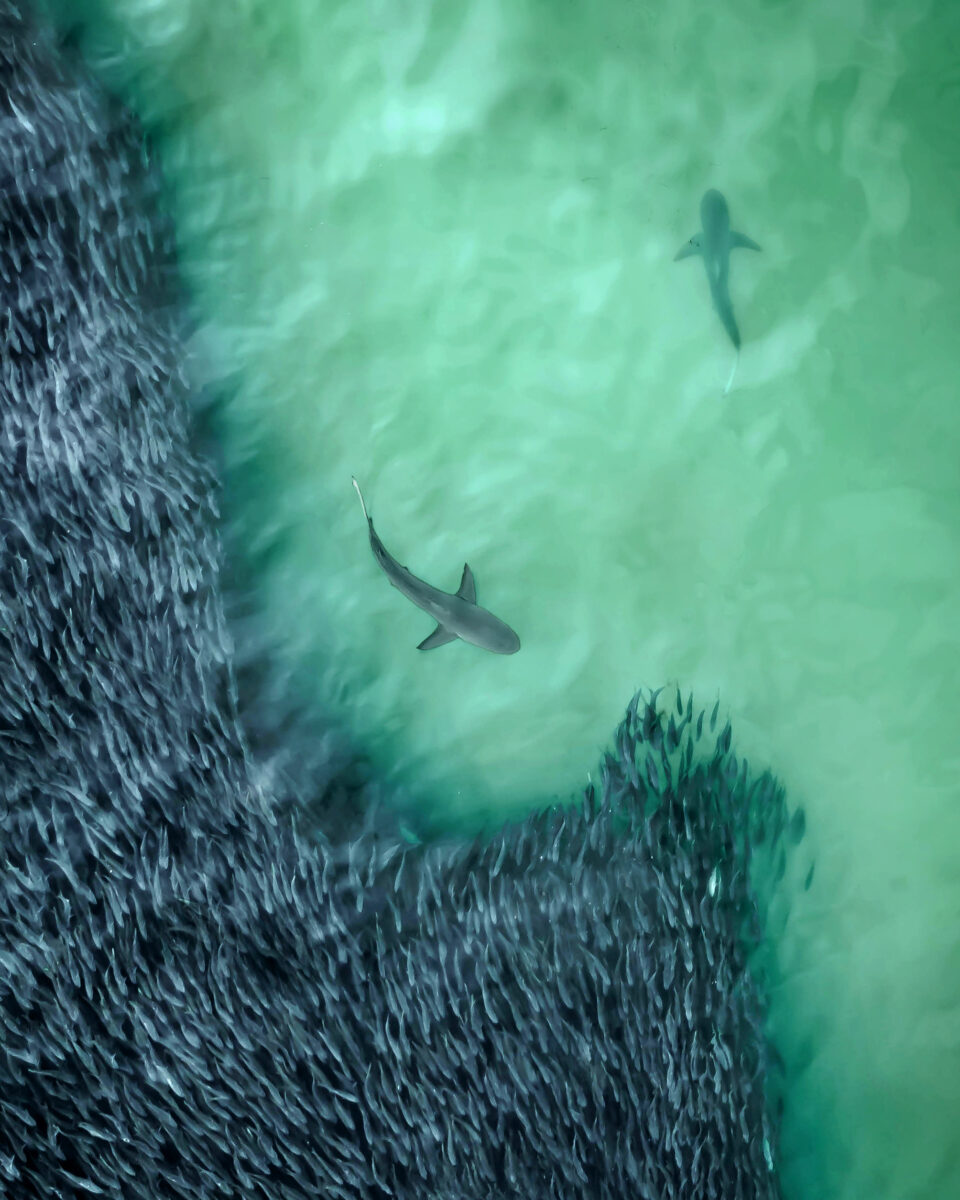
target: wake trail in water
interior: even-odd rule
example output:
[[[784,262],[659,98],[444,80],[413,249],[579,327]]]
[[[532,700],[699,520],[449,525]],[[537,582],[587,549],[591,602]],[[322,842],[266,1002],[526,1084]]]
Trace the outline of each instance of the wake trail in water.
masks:
[[[722,394],[724,396],[728,395],[731,389],[739,362],[740,352],[737,350],[735,359],[728,379]]]

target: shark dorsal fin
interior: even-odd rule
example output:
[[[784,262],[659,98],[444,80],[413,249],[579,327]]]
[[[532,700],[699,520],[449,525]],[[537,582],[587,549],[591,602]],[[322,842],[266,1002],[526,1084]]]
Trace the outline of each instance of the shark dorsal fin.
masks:
[[[467,602],[476,604],[476,587],[474,577],[469,565],[465,563],[460,585],[456,594]]]
[[[451,632],[442,625],[438,624],[432,633],[419,644],[417,648],[421,650],[429,650],[446,644],[456,639],[457,635]]]

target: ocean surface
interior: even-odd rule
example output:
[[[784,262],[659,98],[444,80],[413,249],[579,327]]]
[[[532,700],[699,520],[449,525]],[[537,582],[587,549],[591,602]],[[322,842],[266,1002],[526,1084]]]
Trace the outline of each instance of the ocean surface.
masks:
[[[723,4],[490,0],[230,0],[59,0],[54,6],[100,78],[140,111],[167,178],[193,320],[189,371],[222,459],[224,546],[249,599],[232,630],[240,652],[268,657],[286,702],[344,737],[428,824],[470,832],[580,791],[635,689],[673,683],[730,717],[739,752],[774,771],[805,814],[815,879],[787,870],[770,1027],[789,1078],[780,1169],[787,1200],[949,1200],[960,1195],[960,703],[960,289],[960,6],[950,0],[724,0]],[[389,586],[371,554],[351,475],[357,475],[384,545],[416,574],[453,592],[468,560],[481,602],[519,632],[520,654],[498,657],[462,643],[417,652],[434,623]],[[730,289],[744,342],[734,385],[723,395],[735,354],[713,308],[701,260],[673,258],[699,226],[699,199],[712,186],[728,198],[733,226],[763,247],[733,254]]]

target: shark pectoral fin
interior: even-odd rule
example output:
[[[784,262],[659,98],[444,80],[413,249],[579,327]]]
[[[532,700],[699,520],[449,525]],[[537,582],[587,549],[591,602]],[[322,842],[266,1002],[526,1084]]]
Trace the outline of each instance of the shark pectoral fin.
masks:
[[[434,631],[417,646],[418,650],[429,650],[446,644],[457,639],[457,635],[444,627],[439,623]]]
[[[703,253],[702,252],[701,234],[695,234],[678,252],[675,256],[674,261],[679,261],[688,257]]]
[[[463,599],[470,603],[476,603],[476,587],[474,577],[469,565],[465,563],[460,585],[456,594]]]
[[[753,240],[744,234],[737,232],[732,232],[730,236],[731,248],[745,248],[757,251],[761,251],[762,248]]]

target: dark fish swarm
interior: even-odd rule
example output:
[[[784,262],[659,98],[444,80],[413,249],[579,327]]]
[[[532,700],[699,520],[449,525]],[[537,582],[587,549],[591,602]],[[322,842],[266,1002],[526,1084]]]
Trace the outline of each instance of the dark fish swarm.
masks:
[[[752,847],[773,853],[787,824],[783,795],[769,775],[754,780],[732,755],[730,727],[711,733],[689,699],[674,712],[635,697],[582,807],[541,813],[484,842],[411,847],[383,833],[309,843],[285,822],[257,777],[236,722],[229,649],[217,587],[219,555],[210,475],[189,450],[174,301],[172,232],[157,213],[157,181],[135,121],[109,103],[8,0],[0,0],[0,1065],[0,1196],[28,1200],[56,1197],[202,1198],[622,1198],[762,1200],[779,1196],[762,994],[749,965],[764,923],[750,879]]]

